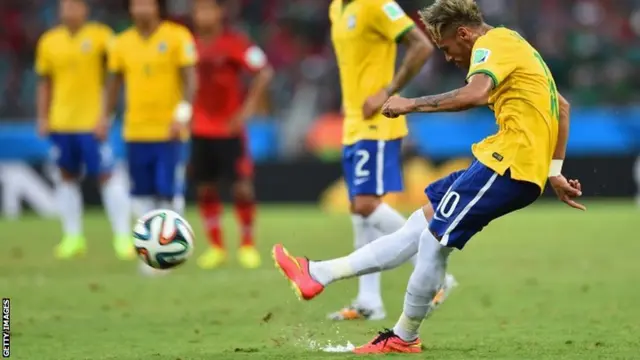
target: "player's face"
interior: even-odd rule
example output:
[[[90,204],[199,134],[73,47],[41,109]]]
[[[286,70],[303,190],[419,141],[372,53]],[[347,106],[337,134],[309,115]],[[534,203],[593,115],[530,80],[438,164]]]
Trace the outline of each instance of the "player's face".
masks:
[[[221,6],[217,4],[217,0],[199,0],[195,2],[192,10],[193,12],[192,14],[196,27],[200,29],[207,28],[215,27],[222,21],[223,15],[223,10]]]
[[[157,0],[130,0],[130,9],[131,14],[134,19],[146,21],[155,19],[159,18],[159,8]]]
[[[67,24],[71,23],[76,25],[85,21],[87,16],[87,6],[83,0],[61,0],[59,3],[59,9],[60,17],[63,23]]]
[[[470,30],[464,27],[459,27],[457,30],[443,36],[441,40],[436,45],[444,52],[446,60],[453,63],[457,66],[463,69],[468,69],[470,65],[472,49],[473,47],[473,35]]]

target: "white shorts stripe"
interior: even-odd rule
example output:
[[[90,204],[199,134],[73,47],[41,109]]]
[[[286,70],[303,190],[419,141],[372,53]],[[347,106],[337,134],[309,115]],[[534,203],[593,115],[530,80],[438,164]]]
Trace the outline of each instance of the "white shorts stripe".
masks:
[[[385,145],[385,141],[379,140],[377,143],[376,166],[376,194],[380,196],[384,194],[384,159]]]
[[[458,215],[449,226],[445,232],[440,242],[444,246],[448,246],[449,236],[452,231],[453,232],[458,225],[475,204],[481,199],[494,182],[498,175],[497,173],[494,173],[487,182],[480,190],[476,196],[472,199]]]

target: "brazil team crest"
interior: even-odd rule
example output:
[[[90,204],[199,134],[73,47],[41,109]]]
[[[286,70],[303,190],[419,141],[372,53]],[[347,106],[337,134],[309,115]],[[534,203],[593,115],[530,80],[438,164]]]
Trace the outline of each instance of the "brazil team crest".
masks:
[[[86,53],[90,51],[91,49],[91,42],[88,40],[83,40],[83,41],[81,44],[81,51],[84,53]]]
[[[158,51],[162,54],[167,52],[168,48],[167,42],[163,41],[158,45]]]

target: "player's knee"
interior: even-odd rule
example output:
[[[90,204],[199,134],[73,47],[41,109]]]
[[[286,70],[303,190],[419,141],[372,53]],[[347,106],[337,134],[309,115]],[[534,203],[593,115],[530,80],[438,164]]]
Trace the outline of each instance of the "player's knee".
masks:
[[[104,173],[99,175],[98,180],[99,185],[102,186],[106,184],[112,178],[112,174],[110,173]]]
[[[76,181],[78,178],[78,176],[66,170],[62,169],[60,169],[60,176],[62,181],[69,182]]]
[[[434,211],[433,207],[430,202],[427,202],[422,208],[424,215],[428,222],[432,222],[430,221],[432,220],[434,215]]]
[[[196,190],[197,197],[200,199],[217,199],[218,197],[218,192],[217,185],[213,183],[203,183],[197,185]]]
[[[381,199],[376,196],[372,196],[366,195],[368,196],[356,196],[352,203],[352,207],[351,208],[353,213],[360,215],[364,217],[367,217],[372,214],[381,203]]]
[[[233,186],[233,197],[236,202],[253,202],[255,195],[254,188],[252,182],[248,180],[241,180],[236,182]]]

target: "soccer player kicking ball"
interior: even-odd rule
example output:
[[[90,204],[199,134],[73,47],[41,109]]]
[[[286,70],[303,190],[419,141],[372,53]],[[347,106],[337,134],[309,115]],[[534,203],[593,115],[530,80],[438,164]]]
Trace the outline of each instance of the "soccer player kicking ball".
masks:
[[[434,4],[421,11],[421,16],[437,46],[444,52],[447,59],[468,70],[466,86],[448,93],[414,99],[393,97],[383,106],[383,113],[391,118],[412,112],[432,112],[459,111],[488,104],[494,110],[499,129],[496,134],[473,146],[474,161],[468,169],[454,173],[430,185],[425,191],[431,203],[414,212],[399,231],[383,237],[343,258],[317,262],[289,255],[281,245],[276,245],[272,250],[277,264],[302,298],[308,300],[320,294],[327,285],[337,280],[393,268],[417,253],[417,263],[408,283],[402,315],[392,330],[385,330],[369,343],[355,349],[355,353],[417,353],[422,351],[418,333],[421,323],[433,310],[431,300],[443,283],[449,255],[455,248],[462,249],[468,240],[494,219],[530,205],[538,198],[548,180],[560,199],[573,208],[586,210],[573,199],[581,195],[581,184],[576,180],[567,180],[561,173],[567,143],[569,123],[569,104],[557,93],[554,81],[546,65],[536,50],[516,32],[506,28],[493,28],[485,23],[477,4],[471,0],[437,0]]]
[[[241,233],[241,244],[237,254],[239,263],[244,267],[252,269],[261,266],[260,256],[254,245],[254,226],[256,207],[252,178],[253,164],[246,148],[245,122],[254,115],[258,103],[263,96],[272,77],[272,70],[263,51],[241,33],[224,24],[226,0],[196,0],[193,7],[193,15],[196,32],[196,41],[199,57],[197,68],[199,79],[199,87],[194,105],[194,117],[192,129],[191,172],[195,180],[200,213],[209,236],[211,246],[198,260],[198,265],[204,269],[216,268],[226,261],[227,256],[220,223],[223,207],[219,195],[220,180],[232,181],[232,195]],[[253,74],[254,78],[244,99],[241,76],[245,71]]]
[[[384,118],[380,112],[382,105],[394,94],[400,91],[418,72],[433,52],[433,46],[394,0],[334,0],[330,6],[331,35],[339,67],[345,117],[343,128],[343,171],[350,198],[355,249],[363,247],[381,236],[395,232],[403,226],[406,218],[381,200],[386,193],[402,191],[403,185],[401,143],[408,131],[405,116],[400,116],[391,120]],[[371,273],[360,276],[358,295],[351,305],[329,315],[329,319],[338,320],[368,319],[373,320],[384,319],[385,313],[381,294],[379,273]],[[407,45],[407,51],[398,70],[394,75],[397,47],[397,41]],[[448,276],[443,288],[434,301],[442,302],[455,283],[453,276]]]
[[[84,0],[59,0],[61,25],[47,31],[39,40],[36,53],[36,71],[39,76],[37,92],[38,129],[41,136],[48,136],[53,144],[52,151],[60,171],[60,177],[56,184],[56,195],[64,233],[63,239],[55,249],[56,258],[67,259],[86,252],[86,241],[83,235],[82,226],[83,201],[81,191],[80,180],[83,175],[98,179],[101,189],[102,200],[113,229],[114,236],[113,245],[117,257],[124,260],[136,258],[130,233],[129,200],[125,186],[111,176],[114,164],[112,152],[106,140],[106,134],[100,126],[101,101],[107,46],[113,35],[112,31],[105,25],[87,22],[88,6]]]
[[[132,207],[136,217],[156,208],[173,208],[173,200],[179,188],[182,141],[187,134],[192,112],[192,102],[196,89],[197,81],[195,71],[196,51],[193,39],[188,29],[180,25],[161,20],[158,0],[131,0],[129,5],[134,25],[117,37],[110,48],[108,66],[110,75],[107,87],[106,104],[103,120],[105,127],[115,108],[122,85],[126,85],[124,135],[127,147],[127,158],[131,183]],[[141,270],[145,273],[155,273],[152,269],[141,262]]]

